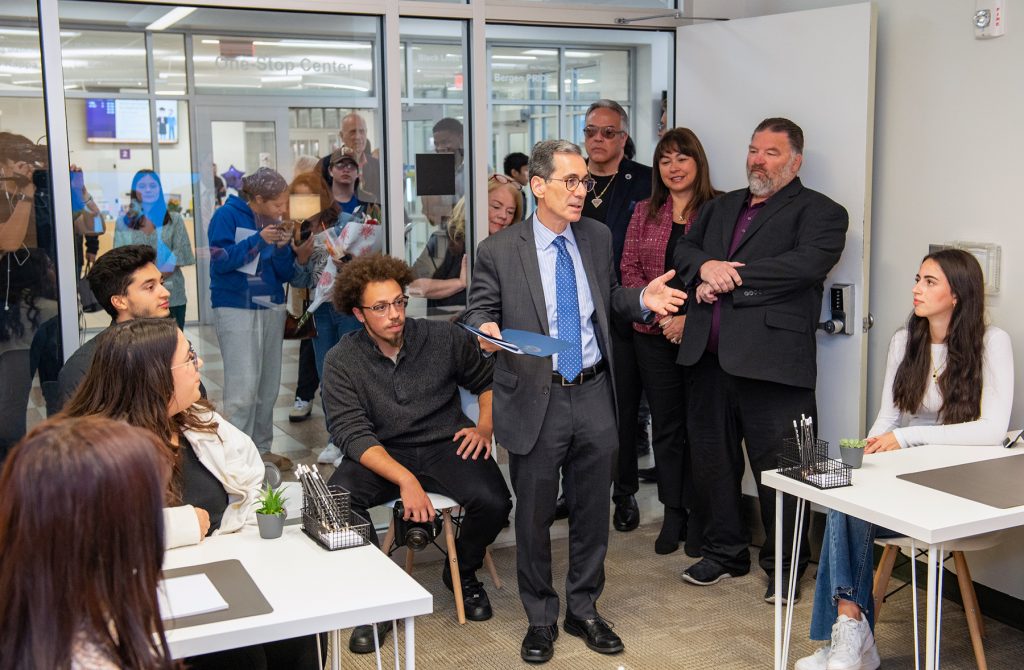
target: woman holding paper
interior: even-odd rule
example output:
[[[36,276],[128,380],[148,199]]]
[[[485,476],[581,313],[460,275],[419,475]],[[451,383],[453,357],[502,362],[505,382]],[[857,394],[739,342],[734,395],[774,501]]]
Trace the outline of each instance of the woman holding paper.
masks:
[[[264,459],[284,471],[292,467],[291,460],[271,452],[273,437],[273,409],[279,392],[283,335],[286,315],[284,284],[292,279],[295,271],[290,231],[281,223],[288,207],[288,185],[282,176],[270,168],[261,168],[243,178],[241,196],[230,196],[225,204],[216,211],[210,223],[208,234],[210,253],[210,286],[215,328],[224,364],[223,407],[227,419],[252,438]]]
[[[0,594],[5,613],[0,619],[0,658],[6,668],[65,668],[161,670],[178,667],[171,659],[157,603],[157,587],[163,556],[162,490],[170,471],[154,434],[101,417],[51,419],[32,430],[11,453],[0,476]]]
[[[970,253],[947,248],[924,257],[913,287],[913,310],[905,328],[897,332],[890,342],[881,407],[868,437],[865,455],[928,444],[999,445],[1008,427],[1013,395],[1013,358],[1010,337],[1001,329],[985,325],[983,277],[979,263]],[[832,642],[797,662],[796,670],[876,669],[881,663],[873,637],[874,619],[872,588],[873,542],[876,537],[893,537],[891,532],[839,512],[829,512],[818,571],[810,638]]]
[[[159,176],[155,171],[148,169],[137,171],[132,181],[130,208],[116,224],[113,247],[140,244],[152,246],[157,252],[157,266],[163,274],[165,287],[170,293],[170,311],[180,328],[184,329],[186,309],[186,297],[185,282],[181,267],[195,264],[195,258],[182,215],[179,211],[171,211],[168,207]]]

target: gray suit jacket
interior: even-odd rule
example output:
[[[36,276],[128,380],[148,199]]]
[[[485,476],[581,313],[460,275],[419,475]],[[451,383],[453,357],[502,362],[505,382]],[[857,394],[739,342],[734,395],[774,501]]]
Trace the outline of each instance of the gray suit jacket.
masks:
[[[511,328],[550,334],[533,228],[533,216],[483,240],[478,247],[464,322],[476,327],[487,322],[495,322],[503,329]],[[523,455],[529,453],[537,442],[547,409],[552,379],[552,359],[497,352],[493,381],[493,409],[494,433],[499,443],[511,453]],[[614,311],[628,321],[641,321],[640,289],[626,289],[618,284],[613,264],[611,233],[607,227],[593,219],[583,218],[571,226],[578,245],[595,307],[594,318],[595,334],[609,371],[613,370],[609,330],[610,311]]]

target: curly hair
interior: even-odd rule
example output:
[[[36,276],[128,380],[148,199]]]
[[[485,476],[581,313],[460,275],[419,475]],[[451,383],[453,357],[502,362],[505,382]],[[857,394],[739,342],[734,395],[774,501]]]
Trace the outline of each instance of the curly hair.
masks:
[[[333,303],[336,310],[342,313],[351,314],[353,309],[360,306],[365,288],[370,282],[384,282],[392,280],[398,283],[403,291],[416,277],[411,267],[400,259],[379,254],[356,258],[345,265],[336,279],[333,294]]]

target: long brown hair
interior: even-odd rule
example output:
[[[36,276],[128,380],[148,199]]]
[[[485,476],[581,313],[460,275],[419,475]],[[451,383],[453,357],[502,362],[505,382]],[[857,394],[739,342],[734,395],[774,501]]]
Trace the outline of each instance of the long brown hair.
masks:
[[[167,474],[156,438],[147,431],[101,417],[55,418],[36,427],[11,451],[0,477],[0,598],[6,613],[0,619],[0,656],[6,669],[69,668],[78,642],[95,646],[119,667],[143,670],[174,669],[155,596],[163,557],[164,537],[161,490]]]
[[[152,431],[164,444],[164,452],[174,470],[168,490],[168,504],[180,504],[178,453],[177,436],[184,430],[216,433],[218,424],[207,416],[212,407],[207,401],[201,400],[173,416],[168,416],[168,408],[174,393],[174,382],[171,367],[178,342],[179,329],[173,319],[161,318],[132,319],[111,326],[98,336],[96,347],[89,370],[62,413],[71,416],[99,415],[120,420]]]
[[[983,377],[984,337],[985,332],[984,311],[983,275],[978,261],[968,252],[955,249],[944,249],[928,255],[921,261],[934,260],[945,275],[956,302],[954,306],[946,338],[947,352],[946,365],[936,381],[943,400],[939,416],[941,424],[952,424],[972,421],[980,418]],[[927,318],[919,317],[912,312],[907,323],[907,342],[905,354],[897,370],[893,385],[893,401],[902,412],[916,412],[920,407],[932,369],[929,322]]]
[[[656,146],[652,162],[652,191],[648,213],[648,220],[653,221],[662,207],[671,197],[670,192],[661,177],[659,164],[661,159],[669,152],[675,152],[692,158],[696,165],[697,173],[694,184],[693,195],[686,211],[682,213],[684,218],[699,209],[703,204],[721,194],[711,184],[708,161],[703,147],[696,135],[688,128],[679,127],[667,130]]]

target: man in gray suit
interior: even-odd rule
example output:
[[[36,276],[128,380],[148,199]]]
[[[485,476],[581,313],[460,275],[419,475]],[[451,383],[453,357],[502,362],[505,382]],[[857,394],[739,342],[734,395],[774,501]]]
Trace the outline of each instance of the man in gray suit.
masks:
[[[538,206],[530,220],[485,239],[479,246],[464,321],[497,338],[504,327],[543,333],[567,342],[565,350],[551,358],[513,355],[481,340],[483,349],[497,352],[492,389],[494,436],[510,453],[510,472],[517,499],[516,522],[518,586],[530,624],[520,652],[526,662],[542,663],[552,658],[560,601],[552,585],[549,529],[554,519],[560,468],[569,508],[570,565],[566,583],[565,632],[581,637],[592,650],[608,654],[623,651],[623,643],[599,615],[595,605],[604,585],[604,559],[607,549],[612,462],[617,450],[616,418],[609,329],[611,311],[632,322],[678,310],[686,295],[665,285],[675,272],[668,272],[643,289],[624,289],[616,282],[610,230],[600,222],[581,217],[585,195],[594,186],[579,148],[564,140],[538,142],[529,161],[530,185]]]

